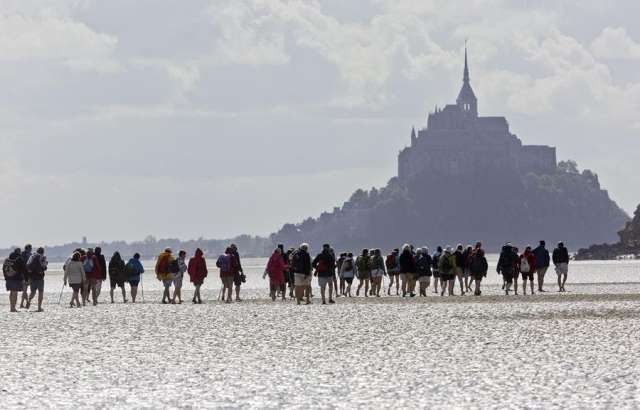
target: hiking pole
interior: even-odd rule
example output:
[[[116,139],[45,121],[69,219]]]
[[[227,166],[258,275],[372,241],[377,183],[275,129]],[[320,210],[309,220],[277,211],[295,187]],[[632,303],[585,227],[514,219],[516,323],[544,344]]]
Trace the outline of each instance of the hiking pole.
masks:
[[[63,283],[59,297],[58,305],[62,304],[61,303],[61,300],[65,284],[64,281]]]

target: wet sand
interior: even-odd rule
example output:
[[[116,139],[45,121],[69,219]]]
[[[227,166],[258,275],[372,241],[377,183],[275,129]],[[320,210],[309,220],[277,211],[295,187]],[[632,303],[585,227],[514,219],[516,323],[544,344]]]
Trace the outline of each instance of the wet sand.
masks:
[[[322,306],[317,298],[311,306],[265,299],[265,289],[246,290],[243,303],[223,304],[215,300],[218,292],[213,288],[204,294],[210,299],[203,305],[191,305],[189,290],[184,305],[162,305],[155,285],[148,284],[144,304],[101,303],[96,307],[73,309],[66,307],[68,292],[60,307],[55,292],[48,293],[44,313],[24,312],[9,314],[6,294],[0,298],[0,318],[4,339],[0,357],[3,385],[0,392],[4,408],[34,407],[161,408],[225,407],[230,408],[427,408],[637,408],[640,404],[640,283],[612,284],[603,283],[566,286],[570,293],[504,297],[496,284],[485,289],[485,296],[406,298],[339,298],[336,305]],[[103,290],[102,301],[109,296]]]

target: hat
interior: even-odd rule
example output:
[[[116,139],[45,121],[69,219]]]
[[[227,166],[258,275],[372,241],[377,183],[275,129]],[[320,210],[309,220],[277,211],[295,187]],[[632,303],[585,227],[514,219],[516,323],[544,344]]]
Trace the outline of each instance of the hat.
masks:
[[[451,246],[447,246],[445,250],[445,251],[450,253],[452,252],[452,248]]]

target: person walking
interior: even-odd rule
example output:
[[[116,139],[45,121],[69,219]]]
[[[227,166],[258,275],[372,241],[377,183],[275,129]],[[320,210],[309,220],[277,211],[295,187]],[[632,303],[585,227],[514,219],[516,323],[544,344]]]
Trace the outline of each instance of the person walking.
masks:
[[[27,269],[29,273],[30,289],[30,293],[26,305],[26,309],[30,308],[31,303],[37,292],[38,296],[38,307],[37,312],[43,312],[42,305],[44,290],[44,278],[48,263],[45,254],[44,248],[39,247],[36,252],[37,253],[32,254],[27,264]]]
[[[137,293],[141,280],[141,276],[144,272],[144,267],[140,261],[140,257],[141,257],[139,253],[135,253],[131,259],[127,262],[126,269],[127,279],[130,285],[131,297],[132,303],[136,302]]]
[[[31,244],[26,244],[23,251],[21,253],[21,257],[22,263],[24,267],[23,276],[23,285],[20,307],[21,309],[26,307],[28,300],[28,291],[30,283],[30,279],[27,264],[30,259],[32,255],[32,249],[33,249]]]
[[[283,250],[279,247],[276,247],[268,261],[263,277],[263,279],[269,276],[270,297],[274,302],[278,296],[278,292],[282,290],[285,282],[285,272],[287,265],[282,255]],[[282,291],[282,300],[286,300],[286,292]]]
[[[112,256],[109,262],[108,269],[110,285],[110,293],[111,303],[115,303],[114,296],[114,292],[117,286],[121,289],[123,303],[127,303],[126,294],[125,283],[127,279],[126,265],[119,252],[117,250]]]
[[[70,308],[76,307],[80,308],[81,304],[79,296],[82,288],[82,284],[86,281],[86,275],[83,262],[81,260],[81,254],[75,251],[70,260],[64,265],[64,275],[63,280],[64,286],[69,285],[73,291],[70,303]]]
[[[321,252],[316,256],[312,262],[312,266],[315,270],[315,274],[318,278],[318,282],[320,289],[322,301],[322,305],[327,304],[326,297],[326,289],[328,284],[329,304],[334,304],[333,295],[333,279],[336,266],[335,260],[329,244],[324,244]]]
[[[568,251],[563,242],[559,242],[557,246],[554,250],[552,256],[552,260],[554,264],[558,279],[557,280],[559,292],[566,292],[565,285],[567,280],[568,274],[569,256]]]
[[[550,257],[549,252],[546,248],[546,244],[544,240],[540,240],[538,248],[537,246],[533,251],[536,261],[536,269],[538,285],[538,291],[542,293],[542,292],[546,292],[543,288],[545,275],[547,271],[550,264]]]
[[[387,295],[391,296],[391,290],[395,282],[396,292],[396,296],[399,296],[399,290],[400,286],[399,275],[400,271],[399,266],[399,249],[396,248],[386,257],[385,264],[389,278],[389,287],[388,285]]]
[[[105,258],[102,252],[101,246],[94,249],[94,254],[100,268],[100,280],[96,282],[96,300],[98,299],[101,293],[101,288],[102,284],[107,278],[107,266]]]
[[[519,249],[513,245],[512,249],[514,260],[513,280],[514,292],[515,295],[518,295],[518,281],[520,274],[520,266]]]
[[[172,303],[176,303],[181,304],[183,303],[182,299],[181,290],[183,286],[183,282],[184,274],[188,268],[186,261],[186,251],[180,250],[178,253],[178,258],[172,262],[171,270],[173,277],[174,293],[173,291]]]
[[[516,258],[513,250],[510,244],[508,243],[503,246],[500,254],[496,269],[497,273],[502,275],[505,283],[505,294],[508,295],[511,290],[516,265]]]
[[[347,253],[341,253],[339,257],[336,262],[336,268],[339,279],[339,288],[337,292],[337,296],[345,296],[345,293],[346,283],[342,275],[342,265],[347,256]]]
[[[439,260],[443,253],[443,250],[441,246],[437,246],[436,250],[432,256],[432,270],[434,286],[434,293],[438,294],[438,285],[444,286],[440,273],[439,268]]]
[[[455,259],[456,257],[456,262],[455,275],[458,280],[460,288],[461,295],[464,296],[466,292],[465,282],[464,277],[465,257],[462,244],[458,244],[454,253]]]
[[[399,257],[400,277],[402,284],[402,296],[405,297],[408,293],[411,297],[415,297],[416,271],[417,273],[415,257],[412,252],[410,245],[406,244],[402,247],[402,252]]]
[[[101,264],[93,249],[88,249],[85,259],[83,263],[87,280],[86,279],[84,288],[85,294],[85,298],[83,298],[83,303],[88,299],[90,294],[94,306],[98,305],[98,294],[102,279]]]
[[[475,283],[475,287],[474,296],[481,296],[481,282],[487,275],[488,269],[488,265],[484,251],[480,247],[476,247],[472,253],[471,258],[469,265],[469,270],[473,279]]]
[[[472,281],[470,269],[470,264],[473,253],[474,248],[469,244],[464,251],[462,255],[463,265],[463,269],[462,267],[463,272],[464,284],[465,292],[471,293],[471,281]]]
[[[374,249],[370,261],[371,276],[372,288],[372,294],[379,298],[381,290],[383,277],[387,275],[387,272],[385,268],[385,261],[382,256],[380,249]]]
[[[453,253],[451,247],[447,247],[444,253],[440,256],[438,264],[438,269],[441,277],[442,283],[441,295],[443,297],[448,288],[448,296],[454,296],[454,290],[456,274],[456,257]]]
[[[351,288],[355,274],[355,262],[353,257],[353,253],[349,252],[346,256],[343,262],[340,267],[340,273],[346,284],[345,292],[345,296],[352,297],[351,292]]]
[[[193,304],[202,304],[201,293],[201,287],[208,273],[206,262],[203,252],[199,247],[195,251],[194,256],[188,261],[187,271],[190,277],[190,280],[193,284],[195,288],[192,300]]]
[[[420,296],[426,297],[427,296],[426,292],[430,284],[432,273],[432,259],[430,255],[427,246],[417,250],[416,266],[419,285]]]
[[[291,270],[294,275],[294,295],[299,306],[305,296],[306,298],[306,304],[311,304],[309,288],[311,281],[311,273],[312,269],[311,264],[311,258],[308,252],[309,246],[307,243],[302,243],[299,247],[292,252],[290,256]]]
[[[531,246],[526,246],[525,250],[522,255],[519,256],[519,265],[522,278],[523,282],[522,286],[523,290],[523,295],[526,295],[527,291],[527,280],[529,280],[531,292],[532,296],[534,293],[534,273],[536,270],[536,260],[535,256],[532,251]]]
[[[287,288],[287,284],[291,283],[290,277],[289,266],[289,254],[284,248],[284,244],[278,244],[277,247],[281,250],[280,255],[285,265],[284,276],[284,282],[281,288],[282,295],[284,301],[284,297],[286,294]]]
[[[172,255],[172,250],[169,248],[165,248],[165,250],[159,254],[156,261],[155,270],[157,280],[162,282],[164,288],[162,300],[162,304],[166,304],[171,302],[171,296],[170,289],[173,282],[173,275],[170,271],[170,264],[174,259]]]
[[[227,247],[224,254],[219,256],[216,265],[220,271],[220,276],[223,286],[222,297],[222,301],[228,303],[232,303],[233,286],[235,282],[235,279],[238,274],[238,263],[234,255],[234,253],[231,247]],[[236,301],[240,301],[237,297]]]
[[[370,258],[368,249],[363,249],[361,255],[356,258],[356,276],[359,281],[358,286],[356,290],[356,296],[359,296],[360,291],[364,283],[365,291],[365,297],[369,296],[370,279],[371,275],[370,266]]]
[[[237,246],[235,244],[231,244],[230,247],[232,256],[235,261],[235,272],[233,281],[234,281],[236,300],[238,302],[242,300],[240,297],[241,285],[246,282],[246,277],[244,273],[242,268],[241,261]]]
[[[9,293],[10,308],[10,312],[17,312],[16,306],[17,304],[18,293],[23,290],[25,267],[21,257],[21,250],[17,248],[3,261],[3,273],[6,283],[6,289]]]

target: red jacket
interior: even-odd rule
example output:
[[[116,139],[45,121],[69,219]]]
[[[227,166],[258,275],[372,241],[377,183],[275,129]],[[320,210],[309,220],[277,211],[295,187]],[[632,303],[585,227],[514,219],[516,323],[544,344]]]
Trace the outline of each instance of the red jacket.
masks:
[[[278,282],[279,283],[284,282],[284,272],[287,266],[284,261],[281,254],[274,251],[269,260],[266,269],[269,274],[270,279],[274,282]]]
[[[94,254],[91,259],[93,267],[91,272],[86,272],[86,277],[92,279],[101,280],[103,277],[102,270],[98,259]]]
[[[193,283],[198,283],[202,282],[208,273],[205,257],[204,259],[203,254],[203,250],[197,249],[194,256],[189,261],[187,271],[190,277],[190,281]]]
[[[526,258],[530,268],[529,272],[524,272],[527,273],[532,273],[536,271],[536,260],[535,256],[532,252],[528,252],[524,251],[526,252],[522,254],[519,259],[519,262],[520,272],[522,268],[522,261],[525,257]]]

